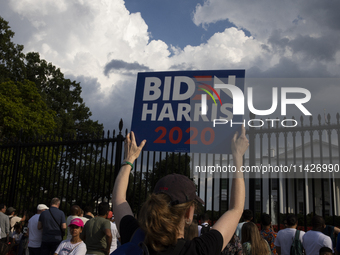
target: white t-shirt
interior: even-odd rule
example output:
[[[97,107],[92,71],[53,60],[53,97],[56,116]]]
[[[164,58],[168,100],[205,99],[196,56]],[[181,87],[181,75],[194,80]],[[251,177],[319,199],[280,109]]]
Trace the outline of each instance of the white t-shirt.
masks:
[[[29,240],[28,247],[34,248],[38,248],[41,247],[42,237],[42,230],[38,230],[38,223],[40,215],[41,214],[36,214],[30,218],[28,222],[29,234]]]
[[[117,239],[121,237],[120,236],[117,228],[115,223],[111,222],[110,221],[111,225],[111,229],[112,239],[110,250],[110,254],[115,250],[117,249]]]
[[[87,251],[85,243],[82,241],[78,243],[74,244],[71,243],[70,240],[65,240],[63,241],[62,241],[55,252],[56,253],[60,255],[85,255]]]
[[[16,240],[14,241],[18,244],[20,241],[23,235],[23,233],[16,233],[14,230],[14,232],[10,234],[10,237]]]
[[[14,232],[14,225],[18,222],[20,222],[22,218],[21,218],[17,216],[14,216],[10,218],[10,222],[11,232]]]
[[[277,236],[274,243],[275,246],[281,247],[281,255],[290,255],[290,249],[294,239],[295,239],[296,229],[292,228],[285,228],[287,229],[280,230],[277,234]],[[303,237],[305,233],[305,232],[300,230],[299,239],[303,244]]]
[[[90,219],[88,219],[84,217],[76,216],[70,215],[72,216],[68,216],[66,221],[67,229],[67,239],[69,239],[69,241],[72,237],[72,236],[70,232],[70,228],[68,227],[70,223],[73,219],[78,218],[82,220],[84,225],[85,225],[85,223]]]
[[[202,226],[200,225],[198,225],[198,236],[201,236],[201,232]]]
[[[241,232],[243,224],[247,222],[241,222],[243,223],[239,223],[236,229],[235,233],[241,240]]]
[[[333,250],[332,247],[332,243],[331,238],[318,231],[315,231],[311,230],[307,232],[306,232],[304,236],[303,237],[303,246],[307,255],[319,255],[319,252],[320,248],[324,247],[328,247]]]

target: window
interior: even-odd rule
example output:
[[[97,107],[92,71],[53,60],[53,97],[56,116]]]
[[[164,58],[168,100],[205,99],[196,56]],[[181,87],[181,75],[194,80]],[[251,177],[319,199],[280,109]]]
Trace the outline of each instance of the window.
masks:
[[[261,201],[255,201],[255,211],[257,212],[261,212],[262,211],[261,208]]]
[[[256,190],[260,190],[261,188],[261,179],[255,179],[255,188]]]
[[[228,179],[222,179],[221,182],[221,189],[227,189],[227,183]]]
[[[302,179],[298,179],[298,189],[299,191],[303,191],[304,185],[304,180]]]
[[[278,190],[278,179],[272,179],[272,190]]]
[[[304,214],[304,203],[303,202],[299,202],[299,211],[298,209],[299,213],[300,214]]]

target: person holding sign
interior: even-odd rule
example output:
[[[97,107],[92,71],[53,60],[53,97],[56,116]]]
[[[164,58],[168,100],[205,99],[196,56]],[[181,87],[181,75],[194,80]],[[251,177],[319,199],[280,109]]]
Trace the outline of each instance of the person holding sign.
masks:
[[[126,137],[125,146],[125,161],[121,168],[114,185],[112,203],[118,229],[120,230],[121,240],[123,245],[115,251],[119,255],[119,249],[131,240],[135,238],[136,233],[140,233],[139,229],[143,230],[145,236],[142,242],[142,246],[147,248],[150,254],[155,254],[159,252],[165,252],[168,254],[220,254],[227,244],[233,235],[243,212],[245,199],[245,186],[242,172],[238,171],[233,177],[229,210],[222,215],[209,232],[204,235],[195,238],[190,241],[184,241],[184,227],[192,223],[196,202],[204,203],[196,194],[196,188],[194,182],[185,176],[177,174],[170,174],[160,179],[155,185],[154,192],[151,196],[144,204],[140,212],[138,222],[134,217],[131,208],[126,200],[126,195],[129,179],[130,172],[133,168],[133,162],[138,158],[146,140],[142,141],[139,146],[136,143],[134,133],[130,132]],[[234,164],[239,171],[243,162],[243,156],[249,145],[245,132],[245,128],[243,126],[240,136],[236,132],[232,140],[231,146]]]

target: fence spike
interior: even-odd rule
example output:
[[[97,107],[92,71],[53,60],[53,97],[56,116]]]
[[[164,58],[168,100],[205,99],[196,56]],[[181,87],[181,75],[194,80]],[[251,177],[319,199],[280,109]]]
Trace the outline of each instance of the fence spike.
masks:
[[[119,133],[120,135],[123,127],[123,120],[121,119],[119,123]]]
[[[321,116],[322,115],[318,114],[318,120],[320,126],[321,124]]]
[[[337,120],[337,124],[339,124],[339,122],[340,116],[338,112],[336,115]]]
[[[313,120],[313,117],[311,115],[309,118],[310,122],[310,126],[314,125],[312,124]]]

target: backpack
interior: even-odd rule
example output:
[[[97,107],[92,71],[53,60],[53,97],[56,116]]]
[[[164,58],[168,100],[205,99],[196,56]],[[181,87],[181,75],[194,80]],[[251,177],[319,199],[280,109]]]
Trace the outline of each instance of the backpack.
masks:
[[[290,249],[290,255],[303,255],[303,247],[301,241],[299,239],[300,231],[298,230],[296,230],[295,238],[294,239]]]
[[[131,238],[130,242],[124,244],[120,246],[114,251],[113,251],[110,255],[141,255],[149,255],[149,251],[148,248],[144,242],[145,236],[145,234],[141,228],[138,228],[135,232]],[[185,242],[185,240],[179,240],[177,244],[174,248],[175,249],[168,251],[158,253],[160,254],[177,254],[181,251],[184,246]]]
[[[203,234],[208,232],[210,229],[210,225],[208,224],[204,224],[206,225],[200,225],[202,226],[201,231],[201,235],[203,235]]]

